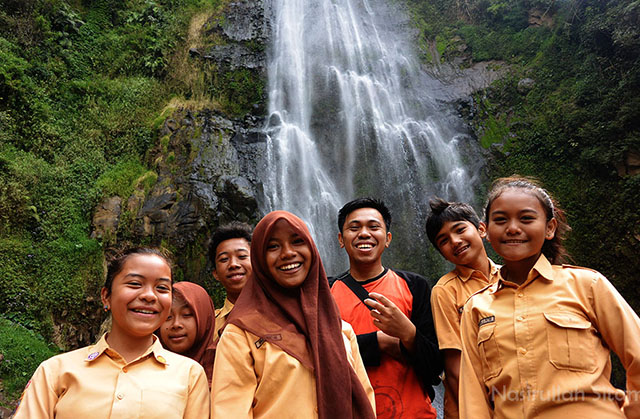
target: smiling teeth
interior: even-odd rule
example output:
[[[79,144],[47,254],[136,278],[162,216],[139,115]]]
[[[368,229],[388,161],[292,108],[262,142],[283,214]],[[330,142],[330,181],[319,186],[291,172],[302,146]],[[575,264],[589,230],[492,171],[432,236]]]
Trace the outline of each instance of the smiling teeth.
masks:
[[[148,310],[144,310],[134,309],[135,312],[137,312],[145,314],[154,314],[154,311]]]
[[[300,264],[302,263],[293,263],[291,264],[282,266],[278,269],[283,270],[289,270],[294,269],[302,265]]]
[[[372,248],[373,246],[369,244],[363,244],[355,246],[359,249],[365,249]]]
[[[469,245],[466,245],[461,248],[455,251],[455,255],[459,255],[462,252],[468,248],[469,248]]]

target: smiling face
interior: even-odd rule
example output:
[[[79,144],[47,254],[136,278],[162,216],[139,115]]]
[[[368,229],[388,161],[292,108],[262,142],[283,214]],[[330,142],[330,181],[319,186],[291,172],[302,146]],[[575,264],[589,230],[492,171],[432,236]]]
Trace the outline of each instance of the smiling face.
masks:
[[[481,269],[487,264],[487,258],[482,239],[486,236],[486,229],[484,223],[480,223],[477,229],[471,222],[464,220],[458,220],[454,221],[446,221],[438,233],[435,240],[438,249],[447,260],[456,265],[460,265],[475,269]]]
[[[543,207],[536,196],[521,189],[512,188],[506,190],[492,202],[488,216],[488,238],[493,248],[504,260],[506,266],[528,265],[532,266],[539,257],[545,240],[550,240],[554,237],[557,224],[555,217],[548,221]]]
[[[160,333],[162,341],[166,348],[174,352],[182,354],[186,353],[192,347],[195,342],[197,334],[197,324],[195,315],[192,309],[181,299],[175,299],[170,312],[169,316],[160,329]]]
[[[106,287],[101,290],[102,303],[110,308],[112,315],[113,323],[110,335],[118,335],[124,338],[128,337],[137,338],[149,337],[164,322],[170,311],[172,295],[171,286],[171,269],[165,260],[158,256],[150,254],[136,254],[127,258],[121,270],[113,279],[110,292]]]
[[[252,270],[250,258],[250,244],[245,238],[233,238],[221,242],[217,247],[215,257],[215,269],[213,273],[214,278],[220,282],[227,292],[227,297],[231,302],[235,302],[243,288]]]
[[[389,245],[391,241],[391,233],[387,231],[383,217],[379,211],[373,208],[360,208],[347,215],[343,227],[342,232],[338,234],[338,238],[340,245],[347,253],[352,267],[381,265],[381,258],[384,251]]]
[[[298,234],[288,222],[284,220],[278,220],[274,225],[267,242],[265,258],[267,267],[270,275],[273,280],[281,286],[285,288],[297,288],[303,283],[307,276],[311,266],[312,260],[312,252],[311,248],[304,238]]]

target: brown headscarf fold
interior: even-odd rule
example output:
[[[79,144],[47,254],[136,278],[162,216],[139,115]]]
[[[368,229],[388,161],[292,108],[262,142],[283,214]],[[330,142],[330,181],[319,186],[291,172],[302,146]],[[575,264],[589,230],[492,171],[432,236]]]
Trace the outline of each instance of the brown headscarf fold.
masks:
[[[212,300],[205,289],[199,285],[191,282],[184,281],[173,284],[174,293],[179,294],[193,311],[196,320],[197,330],[195,342],[191,348],[184,355],[195,360],[202,365],[206,373],[210,387],[211,383],[215,353],[214,345],[215,315],[215,308]]]
[[[266,215],[255,227],[251,245],[251,259],[253,270],[227,321],[279,347],[298,360],[306,367],[313,370],[315,376],[319,419],[351,418],[375,418],[373,410],[360,381],[348,361],[341,331],[341,320],[338,308],[331,295],[327,278],[318,251],[305,223],[295,215],[285,211],[275,211]],[[300,287],[295,289],[284,289],[271,278],[266,262],[266,248],[275,224],[279,220],[286,220],[312,250],[311,266],[307,277]]]

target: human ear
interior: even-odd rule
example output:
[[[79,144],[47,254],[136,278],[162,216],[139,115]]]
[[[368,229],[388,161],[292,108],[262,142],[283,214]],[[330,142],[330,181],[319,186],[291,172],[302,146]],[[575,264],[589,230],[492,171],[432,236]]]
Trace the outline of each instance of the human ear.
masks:
[[[555,233],[557,229],[557,221],[555,217],[550,220],[547,223],[545,237],[546,240],[551,240],[555,237]]]
[[[345,247],[342,234],[340,231],[338,234],[338,239],[340,246],[340,248],[344,248]]]
[[[480,237],[483,238],[481,239],[488,238],[488,234],[486,226],[487,225],[483,222],[479,222],[478,229],[477,227]]]
[[[218,278],[217,273],[215,266],[214,267],[214,268],[212,272],[212,275],[216,281],[220,282]]]
[[[105,306],[110,306],[110,294],[107,288],[106,287],[102,287],[101,292],[101,301],[104,307]]]
[[[384,246],[388,248],[390,244],[392,239],[392,235],[391,232],[387,232],[386,241]]]

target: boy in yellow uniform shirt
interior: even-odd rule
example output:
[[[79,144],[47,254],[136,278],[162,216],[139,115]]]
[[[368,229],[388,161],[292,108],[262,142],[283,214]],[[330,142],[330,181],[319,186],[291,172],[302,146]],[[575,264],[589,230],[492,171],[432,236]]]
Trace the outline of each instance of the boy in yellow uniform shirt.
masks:
[[[486,235],[486,228],[470,205],[464,203],[450,202],[437,198],[430,201],[431,212],[426,223],[427,236],[436,249],[450,262],[456,265],[452,271],[441,277],[432,289],[431,300],[432,313],[440,349],[443,353],[445,362],[445,399],[444,406],[446,419],[459,417],[458,410],[458,383],[462,348],[460,334],[460,323],[464,304],[471,295],[495,281],[498,268],[487,256],[482,240]]]
[[[213,276],[226,289],[226,296],[223,307],[216,310],[215,314],[216,318],[215,325],[214,340],[219,339],[220,331],[226,323],[228,317],[239,295],[252,271],[250,256],[250,249],[252,234],[252,227],[245,223],[236,222],[231,223],[218,227],[214,232],[210,246],[210,254],[213,264]]]

